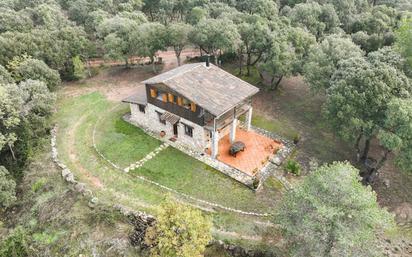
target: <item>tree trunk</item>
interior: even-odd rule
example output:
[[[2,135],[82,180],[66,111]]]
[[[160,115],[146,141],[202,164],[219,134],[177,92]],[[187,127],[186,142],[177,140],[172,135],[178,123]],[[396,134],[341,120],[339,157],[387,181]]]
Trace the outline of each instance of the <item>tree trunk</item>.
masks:
[[[150,58],[150,59],[152,63],[152,68],[154,73],[157,73],[155,61],[154,56],[153,56],[151,57]]]
[[[359,133],[358,139],[357,137],[355,144],[356,156],[357,163],[358,162],[360,161],[360,153],[361,151],[360,146],[360,142],[362,138],[362,133]]]
[[[17,161],[16,160],[15,154],[12,148],[12,146],[9,142],[8,146],[10,151],[12,155],[13,160]]]
[[[89,59],[87,58],[86,62],[86,66],[89,78],[92,76],[91,72]]]
[[[180,53],[176,53],[176,55],[178,66],[181,66],[181,59],[180,55],[182,55]]]
[[[276,83],[275,88],[276,91],[281,82],[284,76],[282,75],[281,75]]]
[[[241,76],[242,75],[243,59],[243,55],[242,51],[239,51],[238,56],[239,54],[238,58],[239,62],[239,74],[237,75]]]
[[[275,79],[275,77],[272,77],[271,82],[270,90],[272,91],[276,91],[277,90],[279,85],[283,78],[283,75],[281,75],[276,82],[277,83],[274,83]]]
[[[388,156],[391,151],[392,150],[385,149],[384,153],[382,157],[377,164],[376,168],[376,172],[379,172],[380,170],[384,165],[387,160]]]
[[[129,68],[129,64],[128,57],[126,57],[125,60],[125,67],[128,68]]]
[[[181,66],[181,61],[180,54],[176,56],[177,58],[178,67],[179,66]]]
[[[250,72],[251,58],[251,53],[249,53],[251,52],[247,53],[247,65],[246,63],[247,68],[247,72],[246,76],[250,77],[248,76],[250,76]]]
[[[361,159],[362,160],[364,161],[365,160],[369,157],[368,156],[370,148],[370,138],[368,138],[367,140],[366,138],[365,145]]]

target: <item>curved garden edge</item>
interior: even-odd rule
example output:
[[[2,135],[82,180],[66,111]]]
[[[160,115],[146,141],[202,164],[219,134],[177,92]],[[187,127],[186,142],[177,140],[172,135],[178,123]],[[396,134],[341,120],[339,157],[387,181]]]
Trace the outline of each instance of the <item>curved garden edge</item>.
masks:
[[[183,193],[151,180],[139,175],[140,176],[133,176],[144,182],[148,183],[168,192],[172,193],[176,195],[195,202],[198,203],[196,204],[192,204],[185,201],[185,203],[208,212],[212,212],[214,211],[206,208],[203,208],[197,205],[197,204],[201,204],[214,208],[217,208],[222,210],[239,214],[244,215],[260,217],[267,217],[272,215],[268,213],[263,213],[249,212],[225,206],[194,197],[190,195]],[[115,169],[119,171],[124,172],[119,166],[105,156],[97,147],[95,139],[96,130],[98,123],[102,121],[106,117],[100,117],[94,125],[93,130],[92,137],[93,147],[97,154],[101,158],[108,163]],[[110,109],[112,110],[116,109],[121,104],[119,104]]]
[[[57,136],[58,126],[56,124],[51,130],[51,141],[50,139],[52,161],[53,161],[55,165],[61,169],[61,176],[65,181],[74,187],[75,191],[83,196],[89,202],[89,207],[93,208],[98,205],[118,211],[125,217],[132,220],[137,220],[146,227],[151,224],[156,220],[155,216],[145,213],[147,212],[134,210],[120,204],[107,205],[99,201],[97,197],[94,195],[93,191],[87,188],[85,183],[80,182],[75,179],[74,175],[68,167],[61,161],[60,162],[57,146]],[[242,236],[237,233],[218,229],[214,229],[213,233],[224,235],[229,235],[232,237],[239,239],[245,239],[255,241],[261,240],[261,238],[252,236],[250,237],[246,236]],[[213,239],[209,244],[216,244],[224,247],[227,251],[231,251],[235,249],[239,249],[243,252],[247,252],[249,251],[239,246],[218,240]],[[184,201],[183,203],[202,210],[204,211],[213,212],[213,211]],[[134,228],[138,230],[142,228]]]

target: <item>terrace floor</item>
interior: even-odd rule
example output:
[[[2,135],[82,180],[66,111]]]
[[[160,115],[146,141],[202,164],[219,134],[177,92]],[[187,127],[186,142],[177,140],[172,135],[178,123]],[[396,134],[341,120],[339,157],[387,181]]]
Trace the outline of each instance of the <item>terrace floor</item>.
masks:
[[[231,145],[229,137],[229,134],[220,139],[219,144],[219,153],[217,158],[218,160],[250,175],[254,175],[265,166],[269,158],[273,156],[280,148],[282,144],[270,138],[257,133],[253,131],[247,131],[241,128],[237,128],[235,141],[240,141],[244,143],[246,147],[244,151],[237,153],[236,157],[230,155],[229,150]]]

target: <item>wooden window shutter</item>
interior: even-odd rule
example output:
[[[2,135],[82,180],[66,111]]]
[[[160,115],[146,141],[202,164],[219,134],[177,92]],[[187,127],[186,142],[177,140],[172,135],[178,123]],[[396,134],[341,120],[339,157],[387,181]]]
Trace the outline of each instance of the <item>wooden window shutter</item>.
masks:
[[[178,97],[177,99],[177,103],[180,107],[181,106],[183,105],[183,101],[181,97]]]
[[[162,100],[163,102],[167,102],[167,95],[165,92],[162,96]]]
[[[172,103],[174,103],[174,95],[170,93],[168,95],[168,101]]]
[[[150,94],[152,98],[153,98],[157,97],[157,93],[156,89],[152,88],[151,90],[150,88]]]
[[[193,102],[191,102],[191,110],[192,112],[196,112],[196,104]]]

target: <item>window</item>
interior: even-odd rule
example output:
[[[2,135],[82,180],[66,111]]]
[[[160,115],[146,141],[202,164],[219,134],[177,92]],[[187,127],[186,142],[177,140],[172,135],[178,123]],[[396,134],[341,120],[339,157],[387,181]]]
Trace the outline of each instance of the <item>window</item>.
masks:
[[[185,124],[182,125],[184,125],[185,135],[192,137],[193,137],[193,127],[189,126]]]
[[[159,122],[165,125],[166,123],[166,121],[161,118],[162,115],[163,114],[157,111],[156,112],[158,115]]]
[[[145,113],[145,106],[143,105],[138,105],[139,107],[139,111],[143,113]]]
[[[150,94],[152,98],[156,98],[158,95],[158,93],[156,89],[155,88],[151,88],[150,90]]]
[[[183,105],[185,108],[190,109],[191,108],[191,104],[190,101],[186,100],[188,99],[183,98]]]
[[[173,94],[169,93],[168,94],[168,101],[171,103],[175,103],[175,96]]]

